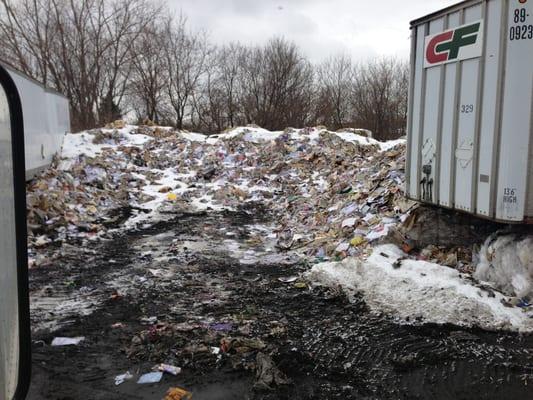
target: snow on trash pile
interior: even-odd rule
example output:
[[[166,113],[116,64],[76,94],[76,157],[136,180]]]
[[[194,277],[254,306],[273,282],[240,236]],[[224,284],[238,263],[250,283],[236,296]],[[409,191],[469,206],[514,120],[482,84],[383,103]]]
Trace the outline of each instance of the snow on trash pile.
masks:
[[[480,251],[478,264],[474,276],[478,280],[487,282],[508,295],[523,301],[533,302],[533,236],[528,236],[512,234],[504,235],[495,234],[488,238]]]
[[[245,141],[258,143],[262,143],[274,140],[283,134],[283,131],[271,131],[258,127],[238,127],[228,131],[216,136],[220,139],[224,140],[237,138],[241,137]]]
[[[182,131],[178,133],[178,137],[179,136],[187,140],[188,140],[196,142],[205,142],[207,139],[209,137],[203,134],[199,133],[186,132]]]
[[[349,129],[347,130],[342,130],[335,132],[335,135],[348,142],[360,144],[365,145],[374,145],[379,147],[383,151],[387,151],[393,148],[398,145],[405,144],[405,139],[399,139],[381,142],[372,138],[370,131]]]
[[[509,307],[505,305],[507,299],[502,294],[488,290],[468,280],[456,270],[425,261],[406,259],[406,254],[395,246],[390,244],[375,247],[371,256],[367,259],[347,258],[340,262],[328,262],[317,264],[307,273],[307,278],[315,284],[335,287],[340,286],[349,294],[362,293],[367,304],[374,310],[385,312],[405,323],[422,323],[453,324],[464,327],[478,327],[490,330],[504,330],[524,332],[533,332],[533,313],[517,307]]]
[[[134,134],[133,131],[138,127],[127,125],[120,129],[101,129],[98,133],[88,132],[82,132],[78,134],[74,134],[70,133],[65,135],[63,142],[61,153],[61,158],[72,159],[84,155],[88,157],[94,157],[102,153],[105,148],[116,148],[121,145],[132,146],[140,146],[153,139],[152,137],[141,134]]]
[[[240,127],[212,136],[155,126],[133,126],[120,122],[104,128],[66,135],[62,152],[52,166],[27,185],[30,256],[33,265],[41,265],[47,262],[34,250],[52,243],[107,239],[110,230],[139,228],[180,212],[231,210],[250,202],[261,203],[275,218],[278,223],[274,230],[278,238],[278,248],[284,250],[299,249],[311,258],[344,257],[360,253],[368,244],[383,237],[402,220],[412,205],[403,197],[405,151],[404,141],[381,143],[351,130],[332,132],[322,128],[288,129],[274,133],[258,127]]]
[[[264,143],[275,140],[283,135],[288,133],[291,139],[300,140],[307,138],[314,141],[318,140],[320,136],[337,136],[346,142],[363,145],[374,145],[378,147],[383,151],[387,151],[398,145],[406,144],[406,139],[399,139],[381,142],[372,138],[372,132],[362,129],[342,129],[335,132],[328,131],[326,128],[310,128],[298,129],[288,128],[284,131],[271,131],[258,127],[253,126],[251,127],[241,127],[230,129],[223,133],[209,136],[196,133],[179,133],[184,137],[194,141],[204,141],[211,144],[215,144],[218,140],[241,139],[246,142],[259,143]]]

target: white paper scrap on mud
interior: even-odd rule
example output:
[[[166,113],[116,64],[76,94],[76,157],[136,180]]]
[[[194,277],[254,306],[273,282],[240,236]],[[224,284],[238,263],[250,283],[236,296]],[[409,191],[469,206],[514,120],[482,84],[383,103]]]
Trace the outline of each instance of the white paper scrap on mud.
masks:
[[[128,370],[126,373],[118,375],[115,378],[115,385],[118,386],[125,382],[127,380],[129,380],[133,378],[133,376]]]
[[[403,260],[399,268],[393,268],[393,262],[406,255],[394,245],[383,245],[375,248],[373,253],[365,262],[351,257],[339,262],[328,262],[315,265],[306,276],[315,284],[329,286],[341,286],[348,294],[362,293],[367,304],[375,311],[383,311],[397,317],[403,321],[420,320],[427,323],[452,324],[463,327],[478,327],[489,330],[504,330],[524,332],[533,332],[533,319],[529,313],[517,307],[505,307],[501,302],[506,298],[501,294],[496,292],[494,297],[490,297],[489,293],[471,284],[456,270],[429,262],[413,260]]]
[[[163,374],[163,372],[150,372],[152,373],[147,373],[143,375],[138,379],[137,383],[140,384],[144,384],[157,383],[161,381]]]
[[[57,337],[55,338],[54,338],[51,344],[53,346],[61,346],[74,345],[78,345],[81,341],[85,340],[85,337],[76,337],[72,338],[62,337]]]

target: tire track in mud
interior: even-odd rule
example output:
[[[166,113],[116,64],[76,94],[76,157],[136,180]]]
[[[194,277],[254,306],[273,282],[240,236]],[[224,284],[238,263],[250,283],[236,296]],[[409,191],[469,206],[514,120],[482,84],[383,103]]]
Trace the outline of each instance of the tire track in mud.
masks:
[[[94,260],[67,271],[38,271],[31,279],[35,283],[78,277],[79,285],[106,286],[101,291],[109,295],[111,288],[104,285],[117,276],[132,283],[132,290],[118,301],[105,300],[90,316],[80,316],[57,332],[66,335],[88,335],[88,344],[76,348],[56,349],[45,346],[36,348],[39,393],[34,391],[30,399],[159,399],[171,384],[187,387],[195,393],[195,399],[453,399],[531,399],[533,391],[533,336],[462,329],[452,326],[400,326],[390,317],[370,312],[361,297],[350,302],[340,290],[317,288],[298,288],[277,279],[295,275],[309,268],[302,263],[269,263],[259,259],[255,265],[241,265],[235,254],[216,245],[224,242],[228,230],[234,231],[237,242],[244,243],[250,238],[250,225],[269,221],[265,211],[249,209],[237,212],[181,214],[142,230],[126,233],[103,245]],[[190,344],[216,346],[224,336],[262,339],[277,366],[292,380],[292,385],[276,387],[272,392],[253,391],[253,372],[242,366],[254,362],[255,352],[219,357],[208,353],[193,353],[185,350]],[[189,331],[175,331],[125,357],[134,336],[148,328],[138,320],[152,314],[169,324],[190,324],[193,320],[232,321],[237,327],[226,333],[208,331],[200,325]],[[185,372],[176,378],[166,378],[160,386],[145,388],[132,383],[114,387],[111,377],[128,369],[150,366],[173,357]],[[207,242],[207,247],[187,248],[172,246],[173,240],[184,243]],[[127,327],[119,332],[109,329],[109,324],[121,320]],[[53,336],[50,332],[38,334],[36,338],[47,341]],[[153,275],[148,270],[158,267],[162,275]],[[109,257],[116,259],[116,263],[108,264]],[[99,391],[89,390],[96,385]]]
[[[532,338],[511,334],[498,334],[472,330],[466,331],[450,326],[400,326],[386,318],[373,315],[366,310],[361,299],[353,305],[341,297],[336,303],[329,305],[328,293],[313,292],[316,302],[293,298],[289,312],[294,313],[294,305],[304,304],[301,314],[289,323],[295,328],[288,338],[302,354],[306,354],[313,366],[312,373],[320,379],[338,381],[334,389],[326,386],[324,396],[337,394],[341,398],[358,398],[362,396],[379,399],[394,398],[444,399],[473,398],[499,399],[503,398],[526,399],[531,397],[532,359]],[[355,387],[353,394],[342,393],[342,387]],[[294,354],[279,355],[281,360]],[[283,297],[283,293],[276,293],[278,300]],[[499,345],[492,345],[491,341],[498,341]],[[286,372],[290,374],[291,367]]]

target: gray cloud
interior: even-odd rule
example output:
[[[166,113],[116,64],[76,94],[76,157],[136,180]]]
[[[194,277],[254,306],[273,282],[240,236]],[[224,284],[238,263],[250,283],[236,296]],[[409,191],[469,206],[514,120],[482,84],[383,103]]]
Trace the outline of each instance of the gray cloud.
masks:
[[[295,42],[312,61],[319,61],[333,54],[342,53],[350,55],[355,59],[363,59],[383,55],[389,55],[407,58],[409,50],[409,21],[436,10],[455,3],[455,0],[411,0],[407,2],[392,0],[369,1],[364,0],[169,0],[169,6],[177,12],[181,11],[188,17],[190,28],[207,31],[212,41],[220,44],[235,41],[248,44],[262,44],[274,36],[283,36]]]

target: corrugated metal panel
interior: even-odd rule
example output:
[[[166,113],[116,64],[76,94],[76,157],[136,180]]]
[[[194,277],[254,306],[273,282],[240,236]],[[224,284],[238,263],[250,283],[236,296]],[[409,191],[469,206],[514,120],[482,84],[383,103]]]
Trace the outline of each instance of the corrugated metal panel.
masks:
[[[475,155],[476,111],[479,107],[480,100],[478,96],[479,89],[479,66],[481,58],[479,57],[460,61],[461,74],[458,116],[457,139],[455,150],[455,195],[454,204],[457,209],[469,212],[473,212],[472,200],[473,196],[473,187],[471,183],[474,171]],[[465,9],[463,24],[470,24],[481,20],[481,6],[478,5]],[[478,38],[479,42],[483,38]]]
[[[413,90],[412,125],[412,134],[410,138],[410,169],[409,173],[410,177],[409,195],[414,198],[419,198],[419,181],[418,177],[419,165],[419,159],[420,149],[419,151],[421,126],[423,122],[421,115],[423,115],[422,108],[424,103],[425,71],[423,64],[424,60],[420,57],[415,60],[415,64],[413,67],[415,71]],[[416,30],[416,54],[421,54],[424,50],[424,39],[426,35],[426,25],[420,25]]]
[[[487,6],[486,14],[485,37],[484,78],[483,89],[481,123],[479,147],[479,161],[476,179],[478,180],[477,212],[486,217],[494,217],[491,193],[494,189],[495,179],[493,168],[495,162],[497,133],[499,126],[498,105],[501,99],[500,88],[498,81],[503,68],[501,55],[504,39],[499,30],[487,28],[500,25],[504,14],[504,2],[490,1]]]
[[[429,165],[432,169],[427,174],[423,173],[422,179],[428,180],[433,183],[426,185],[427,190],[423,191],[422,198],[431,201],[436,198],[435,193],[436,162],[437,158],[436,156],[440,126],[441,105],[439,100],[441,89],[441,79],[444,66],[437,66],[426,70],[425,98],[426,99],[424,110],[422,130],[422,147],[421,162],[422,168]],[[440,18],[429,23],[429,31],[430,35],[440,32],[444,30],[444,18]]]
[[[443,89],[443,119],[441,129],[441,146],[440,150],[439,193],[438,204],[447,207],[452,207],[453,203],[452,174],[455,155],[452,149],[455,148],[455,131],[457,112],[456,114],[457,107],[456,106],[458,95],[457,76],[458,78],[458,63],[450,63],[445,65],[445,73]],[[461,23],[460,12],[456,12],[448,16],[448,25],[447,29],[458,27]]]
[[[533,216],[533,140],[530,140],[529,148],[528,181],[528,186],[526,202],[526,215],[529,217]],[[533,138],[533,102],[532,100],[530,116],[531,114],[530,128],[531,132],[530,133],[530,138]]]
[[[503,221],[521,222],[533,216],[533,186],[531,154],[533,154],[532,131],[533,57],[533,0],[494,0],[476,1],[472,0],[461,3],[415,21],[412,28],[416,33],[415,54],[412,58],[412,86],[410,103],[407,181],[409,185],[407,193],[411,198]]]
[[[510,1],[507,23],[508,40],[505,67],[505,84],[502,107],[503,107],[502,117],[500,149],[500,159],[498,179],[496,213],[498,219],[513,221],[522,221],[525,214],[525,208],[529,151],[529,145],[531,133],[531,104],[533,88],[533,0],[517,5]],[[516,15],[516,10],[525,10],[523,16],[521,11]],[[532,29],[525,29],[525,36],[522,28],[528,26]]]
[[[463,10],[467,7],[477,4],[484,0],[466,0],[437,11],[422,17],[415,20],[411,21],[411,25],[414,26],[419,25],[440,17],[444,16],[449,15],[458,11]]]

